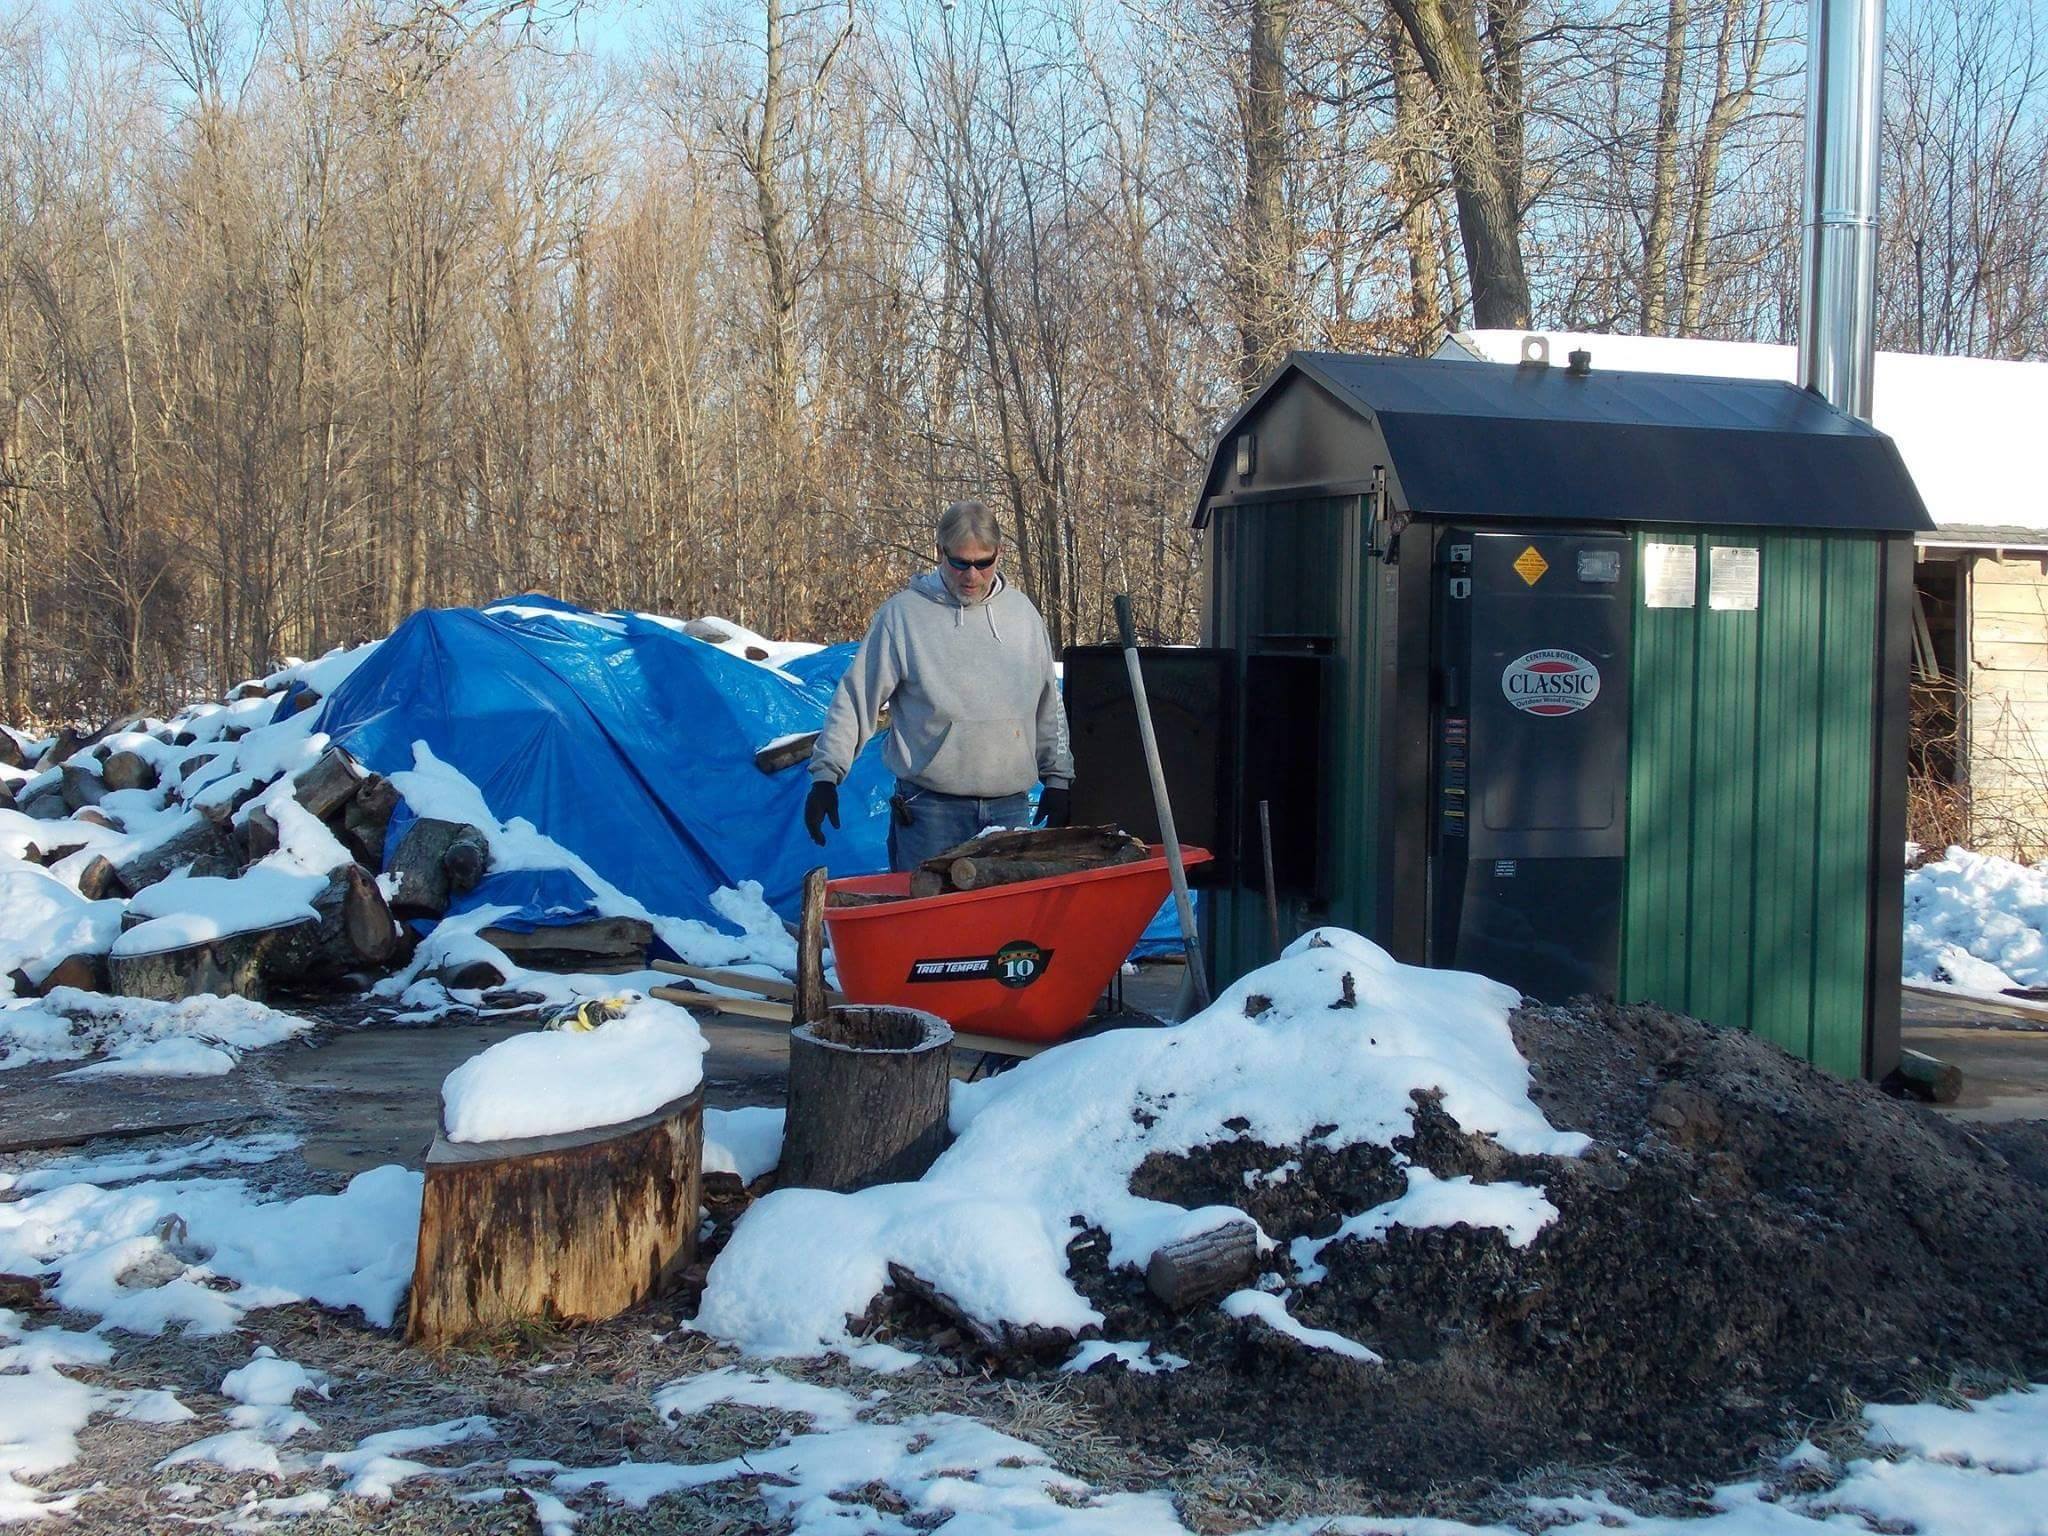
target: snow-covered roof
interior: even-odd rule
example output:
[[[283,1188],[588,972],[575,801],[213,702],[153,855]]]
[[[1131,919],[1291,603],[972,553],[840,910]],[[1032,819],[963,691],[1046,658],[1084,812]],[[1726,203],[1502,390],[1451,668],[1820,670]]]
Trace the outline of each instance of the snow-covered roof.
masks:
[[[2048,364],[1884,352],[1877,355],[1873,394],[1873,425],[1893,438],[1939,531],[1927,542],[1999,545],[2048,543],[2048,485],[2044,485],[2043,423],[2048,421]],[[1544,337],[1553,366],[1563,366],[1574,349],[1589,350],[1595,368],[1795,382],[1798,352],[1790,346],[1683,338],[1665,338],[1549,331],[1474,330],[1457,332],[1439,348],[1438,357],[1518,364],[1525,334]]]

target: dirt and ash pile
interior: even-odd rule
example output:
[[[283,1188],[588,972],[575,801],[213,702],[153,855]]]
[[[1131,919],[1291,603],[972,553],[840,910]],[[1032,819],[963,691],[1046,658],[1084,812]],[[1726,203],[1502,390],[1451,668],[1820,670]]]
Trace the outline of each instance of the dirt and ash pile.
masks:
[[[1080,1233],[1069,1250],[1072,1273],[1114,1339],[1144,1339],[1193,1362],[1181,1371],[1138,1375],[1107,1364],[1080,1379],[1105,1426],[1155,1455],[1174,1456],[1203,1440],[1235,1448],[1294,1475],[1348,1475],[1393,1492],[1454,1491],[1557,1463],[1628,1468],[1656,1481],[1734,1476],[1787,1444],[1802,1424],[1821,1432],[1862,1400],[1921,1396],[1957,1381],[2036,1378],[2048,1361],[2048,1124],[1973,1129],[1816,1070],[1764,1042],[1655,1009],[1580,1003],[1567,1007],[1522,1006],[1510,1019],[1517,1046],[1533,1069],[1532,1098],[1558,1129],[1588,1132],[1596,1145],[1581,1159],[1520,1158],[1465,1132],[1421,1094],[1413,1133],[1394,1148],[1434,1174],[1539,1185],[1560,1214],[1520,1250],[1498,1230],[1396,1227],[1372,1241],[1338,1240],[1319,1254],[1329,1273],[1288,1300],[1297,1320],[1371,1345],[1384,1364],[1348,1361],[1206,1306],[1171,1315],[1131,1269],[1107,1270],[1098,1233]],[[1346,1216],[1399,1196],[1406,1179],[1387,1147],[1277,1147],[1239,1139],[1145,1162],[1132,1192],[1186,1206],[1229,1204],[1249,1212],[1280,1245],[1264,1261],[1292,1282],[1289,1239],[1329,1235]],[[931,1337],[944,1324],[898,1301],[898,1321]]]

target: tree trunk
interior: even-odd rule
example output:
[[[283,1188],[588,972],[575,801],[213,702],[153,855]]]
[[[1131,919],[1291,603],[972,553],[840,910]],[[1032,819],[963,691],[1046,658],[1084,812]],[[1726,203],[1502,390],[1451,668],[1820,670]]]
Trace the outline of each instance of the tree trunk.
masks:
[[[416,1263],[407,1330],[407,1341],[435,1348],[480,1330],[529,1319],[602,1321],[655,1294],[694,1259],[702,1179],[702,1087],[649,1116],[614,1127],[510,1142],[454,1143],[438,1136],[427,1158]]]
[[[1646,335],[1662,335],[1666,328],[1669,299],[1670,255],[1676,191],[1676,175],[1689,0],[1669,0],[1659,99],[1653,150],[1653,179],[1648,220],[1644,237],[1644,261],[1640,313],[1642,333]]]
[[[1252,0],[1243,126],[1246,172],[1242,265],[1237,282],[1240,338],[1239,392],[1249,396],[1273,370],[1284,355],[1291,332],[1288,311],[1292,249],[1285,185],[1288,153],[1285,46],[1292,19],[1291,0]]]
[[[952,1031],[943,1020],[918,1010],[850,1005],[833,1009],[823,1024],[799,1026],[791,1032],[787,1121],[782,1169],[782,1184],[847,1192],[883,1183],[914,1180],[922,1176],[947,1143]]]
[[[1530,323],[1530,299],[1519,234],[1522,156],[1519,12],[1510,5],[1488,5],[1488,25],[1494,63],[1490,76],[1470,12],[1448,0],[1389,0],[1403,24],[1445,113],[1460,233],[1471,291],[1474,324],[1482,328],[1525,329]]]

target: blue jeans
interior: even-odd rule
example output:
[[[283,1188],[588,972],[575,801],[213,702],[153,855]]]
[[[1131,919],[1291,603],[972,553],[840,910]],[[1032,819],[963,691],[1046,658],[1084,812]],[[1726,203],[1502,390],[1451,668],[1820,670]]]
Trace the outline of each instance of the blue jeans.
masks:
[[[912,817],[911,825],[901,825],[892,805],[888,836],[890,870],[897,872],[913,871],[926,860],[973,837],[989,826],[1026,827],[1032,814],[1028,792],[993,798],[948,795],[904,781],[897,781],[896,791]]]

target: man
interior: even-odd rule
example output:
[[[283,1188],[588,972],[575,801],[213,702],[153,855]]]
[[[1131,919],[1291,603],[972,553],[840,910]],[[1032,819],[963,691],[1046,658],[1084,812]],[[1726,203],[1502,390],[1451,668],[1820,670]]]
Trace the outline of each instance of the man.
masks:
[[[1067,825],[1072,771],[1067,728],[1048,635],[1037,609],[996,570],[1002,538],[995,515],[979,500],[949,504],[936,527],[938,565],[884,603],[839,685],[814,748],[804,819],[813,841],[824,843],[823,822],[839,826],[838,788],[886,705],[892,721],[883,760],[896,777],[888,839],[891,870],[906,871],[991,826],[1021,827],[1029,814],[1028,793],[1035,781],[1044,784],[1036,821],[1051,826]]]

